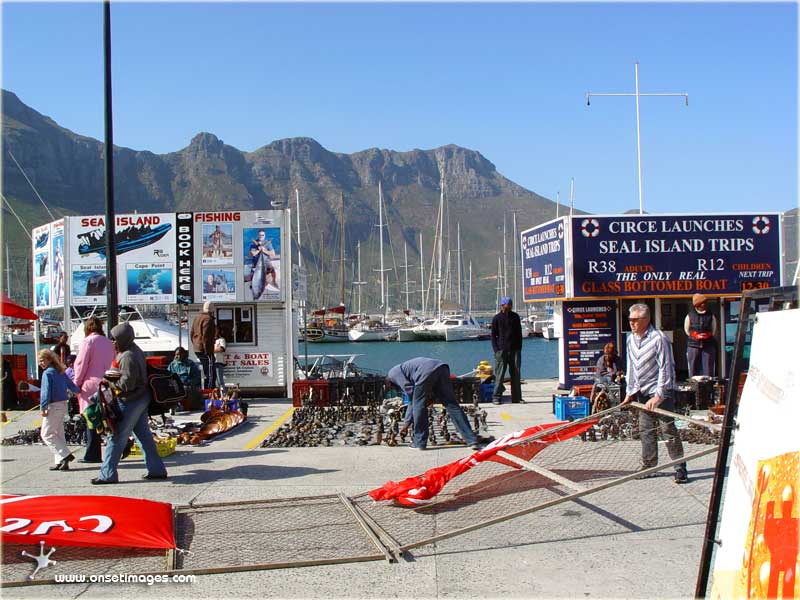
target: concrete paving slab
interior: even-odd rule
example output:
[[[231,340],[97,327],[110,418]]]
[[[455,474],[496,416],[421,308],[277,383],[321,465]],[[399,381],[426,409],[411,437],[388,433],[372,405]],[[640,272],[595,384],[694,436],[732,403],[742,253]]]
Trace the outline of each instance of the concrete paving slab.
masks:
[[[98,584],[52,585],[3,589],[5,598],[189,597],[350,598],[645,597],[690,597],[693,593],[714,466],[714,454],[690,464],[690,484],[678,486],[668,476],[629,483],[468,534],[412,550],[409,559],[393,565],[385,561],[199,576],[193,584]],[[351,447],[268,449],[246,449],[290,408],[289,401],[251,401],[248,426],[200,447],[183,447],[165,460],[171,477],[165,482],[143,482],[144,466],[141,459],[125,460],[120,467],[120,485],[97,487],[88,482],[97,472],[97,465],[74,465],[70,473],[50,472],[51,454],[44,446],[3,446],[1,459],[3,492],[26,494],[109,494],[165,501],[178,505],[339,493],[355,495],[462,457],[470,451],[463,447],[420,452],[398,447]],[[523,387],[524,404],[480,405],[487,411],[491,434],[496,436],[537,424],[557,421],[551,411],[551,396],[556,390],[556,380],[528,381]],[[437,519],[419,535],[423,538],[459,518]],[[10,425],[0,431],[5,438],[14,430]]]

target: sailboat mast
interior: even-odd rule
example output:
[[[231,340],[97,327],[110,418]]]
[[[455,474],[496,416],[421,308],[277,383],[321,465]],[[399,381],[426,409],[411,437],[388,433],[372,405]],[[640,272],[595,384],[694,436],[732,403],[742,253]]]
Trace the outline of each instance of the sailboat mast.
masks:
[[[502,267],[502,260],[501,256],[498,256],[498,264],[497,287],[496,302],[496,306],[499,306],[500,297],[504,294],[502,292],[503,290],[503,283],[502,278],[503,280]]]
[[[361,287],[363,284],[361,276],[360,239],[357,244],[357,260],[358,278],[357,282],[355,282],[358,287],[358,311],[359,317],[362,313],[362,296]]]
[[[296,187],[295,191],[296,197],[297,226],[296,231],[297,231],[296,238],[297,236],[298,256],[298,265],[301,269],[303,265],[302,252],[302,247],[300,233],[300,208],[299,195],[299,191]]]
[[[408,265],[407,242],[404,241],[404,257],[405,279],[405,306],[407,312],[409,309],[409,288]]]
[[[383,246],[384,242],[383,233],[383,223],[382,208],[383,204],[382,195],[382,184],[379,180],[379,235],[380,257],[380,279],[381,301],[383,308],[384,317],[383,321],[385,324],[387,312],[387,305],[385,296],[384,275],[384,263]]]
[[[422,231],[419,234],[419,245],[420,267],[420,282],[421,304],[421,315],[424,316],[426,309],[425,286],[424,261],[423,240]]]
[[[325,249],[324,240],[324,230],[321,231],[320,254],[320,307],[323,308],[325,307],[325,272],[324,247]]]
[[[462,283],[461,254],[460,224],[460,223],[459,221],[457,225],[457,285],[458,301],[459,305],[463,308]]]
[[[344,196],[342,191],[341,194],[340,225],[340,273],[341,285],[340,302],[343,306],[345,303],[345,238],[344,205]]]
[[[472,268],[472,260],[470,260],[469,265],[469,295],[468,304],[470,315],[473,308],[473,289],[472,285],[473,281]]]
[[[513,305],[518,311],[517,298],[517,261],[518,257],[517,246],[517,233],[516,212],[513,212],[513,228],[512,251],[513,256],[512,267],[513,271],[512,275],[513,281]]]
[[[507,233],[506,214],[504,211],[503,234],[503,258],[502,256],[503,272],[504,277],[503,280],[503,287],[502,291],[504,296],[507,295]]]
[[[439,225],[437,245],[437,252],[438,256],[437,261],[437,308],[436,306],[437,317],[441,318],[442,306],[442,243],[444,219],[444,175],[442,172],[441,184],[439,216]]]

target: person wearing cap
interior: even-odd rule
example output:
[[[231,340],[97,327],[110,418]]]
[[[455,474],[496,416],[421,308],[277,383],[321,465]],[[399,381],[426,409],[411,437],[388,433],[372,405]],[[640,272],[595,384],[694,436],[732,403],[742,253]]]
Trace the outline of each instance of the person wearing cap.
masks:
[[[167,478],[167,470],[159,454],[149,426],[148,406],[152,398],[149,389],[147,375],[147,364],[143,352],[134,341],[135,336],[133,328],[127,323],[120,323],[110,330],[110,336],[118,354],[116,360],[119,366],[120,377],[113,380],[107,374],[101,383],[110,387],[117,398],[121,417],[115,424],[115,430],[107,441],[105,457],[98,476],[90,481],[94,485],[118,483],[118,465],[126,448],[130,435],[133,434],[143,455],[147,473],[142,478],[148,480],[161,480]]]
[[[212,303],[208,301],[204,303],[202,312],[193,320],[190,336],[194,351],[202,367],[204,388],[207,389],[215,387],[214,359],[215,329],[216,329],[215,319],[212,313],[214,308]]]
[[[521,389],[520,371],[522,342],[522,333],[520,317],[516,312],[512,311],[512,301],[510,297],[505,296],[500,299],[500,310],[494,317],[491,324],[491,338],[493,350],[495,354],[496,367],[495,371],[496,383],[493,395],[493,404],[500,404],[504,389],[503,381],[508,368],[511,383],[512,403],[523,403]]]
[[[716,359],[716,349],[715,336],[717,328],[716,318],[709,312],[707,305],[707,297],[698,293],[692,296],[692,307],[684,320],[684,329],[687,335],[687,361],[690,378],[699,375],[713,377],[715,373]]]
[[[450,418],[466,444],[477,450],[481,449],[495,439],[491,437],[477,436],[472,430],[465,414],[455,398],[450,377],[450,369],[448,365],[436,359],[424,357],[416,357],[390,368],[385,381],[386,386],[406,393],[412,400],[408,410],[413,413],[413,441],[409,447],[418,450],[426,450],[429,432],[427,402],[428,398],[435,398],[444,405]]]

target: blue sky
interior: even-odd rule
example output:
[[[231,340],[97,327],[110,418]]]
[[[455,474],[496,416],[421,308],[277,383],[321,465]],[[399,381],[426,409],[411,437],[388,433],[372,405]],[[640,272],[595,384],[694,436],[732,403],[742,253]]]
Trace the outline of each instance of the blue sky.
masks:
[[[640,61],[640,92],[688,92],[689,107],[679,98],[641,98],[641,129],[645,211],[656,213],[782,211],[797,206],[798,18],[796,3],[426,4],[112,3],[114,140],[117,145],[160,153],[180,150],[200,131],[210,132],[245,152],[285,137],[311,136],[331,151],[349,153],[373,147],[403,151],[455,143],[481,152],[505,176],[542,196],[568,203],[570,178],[575,177],[575,206],[596,213],[614,213],[638,207],[634,98],[595,98],[587,108],[585,92],[634,92],[634,62]],[[2,2],[2,85],[30,106],[79,134],[103,139],[102,4]]]

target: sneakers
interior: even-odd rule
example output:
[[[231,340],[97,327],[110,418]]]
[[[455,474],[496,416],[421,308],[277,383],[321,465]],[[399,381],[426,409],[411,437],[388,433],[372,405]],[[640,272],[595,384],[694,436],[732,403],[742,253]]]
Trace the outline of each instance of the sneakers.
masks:
[[[408,448],[414,450],[425,451],[426,449],[426,447],[420,447],[416,446],[413,442],[408,445]]]
[[[480,450],[484,448],[488,445],[495,440],[494,436],[477,436],[475,443],[472,444],[471,448],[474,450]]]
[[[644,473],[637,476],[636,479],[642,480],[640,479],[647,479],[651,478],[660,477],[662,473],[656,472],[651,472],[649,473]],[[641,472],[650,469],[656,465],[647,466],[642,464],[637,470],[637,472]]]
[[[492,401],[493,404],[496,405],[500,405],[501,403],[501,399],[497,398],[493,398]]]
[[[685,484],[689,482],[688,476],[686,472],[676,472],[674,476],[674,482],[677,484]]]

